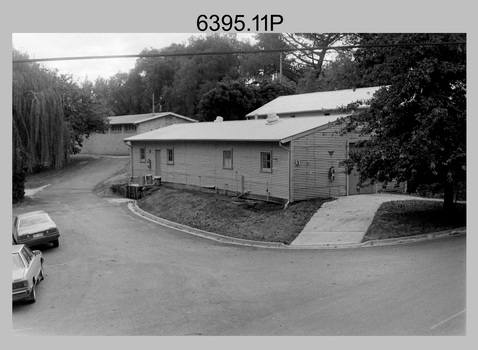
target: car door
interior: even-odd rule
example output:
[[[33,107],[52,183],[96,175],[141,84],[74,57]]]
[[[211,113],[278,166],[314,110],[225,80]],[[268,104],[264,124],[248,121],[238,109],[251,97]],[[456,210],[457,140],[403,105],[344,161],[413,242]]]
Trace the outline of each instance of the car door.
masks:
[[[33,271],[31,268],[31,262],[32,258],[27,252],[27,246],[24,246],[21,251],[21,254],[25,262],[26,270],[26,274],[25,279],[29,281],[31,284],[34,276]]]
[[[28,280],[32,281],[34,277],[36,281],[38,281],[40,270],[40,264],[41,266],[40,258],[34,254],[30,248],[26,246],[22,249],[22,250],[27,261],[28,265]]]

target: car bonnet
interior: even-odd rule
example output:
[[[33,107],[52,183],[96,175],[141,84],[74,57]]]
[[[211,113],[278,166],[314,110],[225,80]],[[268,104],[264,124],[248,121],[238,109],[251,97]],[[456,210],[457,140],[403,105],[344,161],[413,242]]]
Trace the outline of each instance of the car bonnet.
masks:
[[[26,274],[26,268],[14,268],[12,271],[12,282],[24,279],[24,278]]]

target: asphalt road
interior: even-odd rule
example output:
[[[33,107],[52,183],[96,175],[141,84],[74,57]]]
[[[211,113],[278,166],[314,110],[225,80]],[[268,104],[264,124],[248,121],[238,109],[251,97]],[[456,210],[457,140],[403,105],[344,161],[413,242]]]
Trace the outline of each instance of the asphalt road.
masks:
[[[335,250],[293,250],[258,248],[230,245],[207,240],[157,225],[132,214],[125,204],[98,197],[92,190],[95,185],[114,174],[121,166],[124,158],[102,158],[85,162],[78,171],[62,181],[50,185],[13,210],[13,214],[39,209],[47,210],[60,227],[60,247],[41,246],[45,260],[45,280],[39,284],[36,304],[12,304],[12,335],[179,335],[207,336],[233,335],[466,335],[466,236],[457,236],[419,243],[382,247]]]

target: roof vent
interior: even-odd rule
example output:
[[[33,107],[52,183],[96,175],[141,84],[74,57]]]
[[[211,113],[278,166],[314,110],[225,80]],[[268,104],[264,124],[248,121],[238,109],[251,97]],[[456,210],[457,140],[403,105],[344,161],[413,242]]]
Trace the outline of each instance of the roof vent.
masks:
[[[266,121],[266,125],[270,125],[277,124],[279,122],[280,122],[279,116],[276,114],[269,114],[267,117]]]
[[[223,122],[223,117],[219,116],[217,116],[214,122]]]

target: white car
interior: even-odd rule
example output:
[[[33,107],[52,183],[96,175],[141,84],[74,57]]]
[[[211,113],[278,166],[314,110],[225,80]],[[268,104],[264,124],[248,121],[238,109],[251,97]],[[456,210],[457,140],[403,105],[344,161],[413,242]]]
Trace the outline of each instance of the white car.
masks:
[[[23,244],[18,245],[12,245],[12,302],[23,300],[30,302],[36,302],[36,286],[40,281],[44,279],[43,264],[44,260],[41,251],[37,250],[32,251],[29,247]]]
[[[13,240],[14,244],[25,244],[30,247],[41,244],[52,243],[54,247],[59,247],[59,237],[60,235],[57,226],[46,212],[41,210],[18,215],[19,216],[14,217],[13,228]]]

